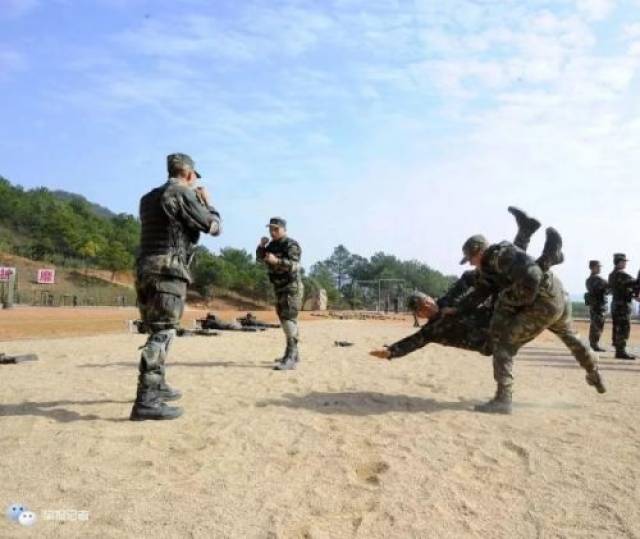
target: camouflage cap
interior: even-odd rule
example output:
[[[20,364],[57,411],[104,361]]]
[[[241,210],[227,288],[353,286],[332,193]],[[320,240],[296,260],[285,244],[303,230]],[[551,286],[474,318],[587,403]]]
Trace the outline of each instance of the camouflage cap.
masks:
[[[464,255],[460,263],[461,265],[469,262],[470,258],[476,254],[480,251],[486,249],[489,245],[488,241],[482,234],[478,234],[472,236],[466,240],[462,247],[463,255]]]
[[[188,155],[183,153],[174,153],[167,156],[167,168],[169,172],[176,168],[187,167],[192,169],[195,173],[198,178],[202,178],[195,168],[195,163],[192,158]]]
[[[624,253],[615,253],[613,256],[613,260],[614,264],[615,264],[621,261],[629,261]]]
[[[286,229],[287,223],[285,219],[280,217],[272,217],[268,225],[265,226],[270,227],[281,227]]]
[[[590,260],[589,263],[589,268],[591,269],[597,266],[601,266],[601,264],[599,260]]]
[[[407,301],[407,306],[410,311],[417,311],[419,307],[421,302],[427,298],[426,294],[418,291],[414,291],[408,296]]]

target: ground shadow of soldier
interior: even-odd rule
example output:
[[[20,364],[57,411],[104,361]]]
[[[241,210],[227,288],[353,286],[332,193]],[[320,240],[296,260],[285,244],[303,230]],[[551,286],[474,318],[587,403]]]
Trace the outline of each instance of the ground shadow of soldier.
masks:
[[[19,416],[27,416],[46,417],[62,423],[78,421],[92,421],[105,419],[93,414],[84,415],[74,411],[60,407],[66,405],[84,405],[107,404],[130,404],[132,400],[124,400],[126,401],[102,399],[104,400],[76,401],[63,400],[61,401],[39,402],[24,402],[16,404],[0,404],[0,417]]]
[[[447,410],[470,411],[473,405],[480,401],[468,400],[449,402],[426,398],[401,395],[393,395],[371,392],[353,392],[335,393],[313,392],[302,396],[291,394],[286,394],[280,399],[273,399],[263,400],[256,403],[257,407],[279,406],[295,409],[305,409],[324,414],[348,415],[357,416],[380,415],[392,412],[427,413],[433,413]]]
[[[210,367],[233,368],[271,369],[273,366],[273,362],[253,363],[226,361],[170,361],[166,365],[167,369],[183,367]],[[81,368],[96,368],[119,367],[138,368],[138,362],[123,361],[117,362],[93,364],[82,364],[77,366]]]

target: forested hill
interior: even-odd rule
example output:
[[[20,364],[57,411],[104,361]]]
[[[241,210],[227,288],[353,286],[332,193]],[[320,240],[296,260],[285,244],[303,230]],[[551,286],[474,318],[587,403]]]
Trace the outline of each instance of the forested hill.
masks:
[[[53,192],[45,188],[26,190],[19,186],[12,185],[7,179],[0,176],[0,250],[37,260],[44,260],[57,264],[68,266],[83,264],[115,271],[132,268],[139,239],[139,223],[133,216],[125,214],[115,215],[105,209],[91,203],[81,196],[63,192]]]
[[[116,214],[107,209],[92,203],[80,195],[41,188],[26,190],[11,183],[0,175],[0,252],[12,253],[27,258],[67,267],[91,267],[115,271],[132,270],[139,241],[140,225],[134,215]],[[314,265],[305,276],[308,291],[321,287],[327,290],[331,307],[369,307],[375,291],[378,304],[381,299],[396,296],[398,283],[389,279],[400,279],[405,292],[415,288],[433,295],[440,295],[451,282],[451,278],[419,261],[402,261],[392,255],[379,252],[368,258],[349,252],[346,247],[339,244],[329,258]],[[193,267],[194,289],[206,297],[222,290],[230,290],[255,300],[271,300],[272,290],[264,266],[255,262],[253,252],[230,247],[222,248],[219,254],[214,254],[201,245]],[[377,283],[382,279],[383,285]]]

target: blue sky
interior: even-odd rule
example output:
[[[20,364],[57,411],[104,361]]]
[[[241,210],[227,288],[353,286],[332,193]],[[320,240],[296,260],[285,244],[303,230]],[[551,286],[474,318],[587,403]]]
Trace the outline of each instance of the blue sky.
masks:
[[[512,237],[515,228],[505,206],[516,203],[563,232],[567,262],[557,270],[573,293],[582,290],[588,258],[601,258],[608,269],[612,252],[623,251],[639,262],[640,184],[640,0],[494,0],[330,1],[0,0],[0,174],[27,187],[44,186],[78,192],[116,211],[136,213],[140,195],[165,179],[165,154],[180,151],[192,154],[225,220],[224,237],[205,240],[212,250],[228,245],[253,249],[270,215],[284,215],[290,222],[290,233],[303,244],[305,266],[326,257],[339,242],[365,257],[381,249],[404,258],[416,258],[448,273],[459,273],[460,246],[468,235],[481,231],[494,241]],[[545,237],[541,231],[531,250],[538,253]]]

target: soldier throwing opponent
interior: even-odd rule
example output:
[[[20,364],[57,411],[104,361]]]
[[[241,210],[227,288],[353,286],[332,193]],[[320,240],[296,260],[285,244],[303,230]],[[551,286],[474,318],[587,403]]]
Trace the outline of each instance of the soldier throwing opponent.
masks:
[[[529,342],[546,329],[558,335],[587,373],[586,380],[602,394],[606,391],[601,377],[597,369],[597,358],[578,337],[571,325],[570,304],[559,279],[549,271],[549,267],[562,261],[561,238],[554,229],[547,229],[547,241],[541,257],[536,262],[521,249],[508,242],[491,245],[481,236],[472,236],[463,246],[464,257],[461,263],[469,262],[477,269],[478,275],[473,290],[458,302],[458,306],[443,309],[442,326],[446,324],[448,317],[458,317],[462,321],[470,321],[470,317],[478,315],[478,308],[493,296],[495,299],[489,319],[486,345],[482,328],[484,318],[478,319],[476,339],[464,332],[459,335],[465,338],[452,345],[475,350],[493,355],[494,377],[497,383],[497,391],[493,400],[475,407],[478,412],[511,414],[513,375],[513,359],[520,347]],[[395,344],[386,350],[373,351],[372,355],[390,359],[398,357],[427,343],[417,334]],[[427,342],[441,342],[436,339]]]
[[[295,368],[300,359],[298,349],[299,333],[297,319],[301,305],[304,292],[300,271],[301,247],[295,240],[287,236],[286,221],[278,217],[270,218],[269,229],[271,240],[263,236],[257,248],[256,259],[266,264],[270,280],[273,285],[276,297],[276,311],[286,337],[286,348],[284,356],[278,360],[274,370],[290,370]]]
[[[172,154],[167,157],[169,178],[166,183],[143,196],[140,203],[141,237],[140,250],[136,271],[136,290],[141,317],[145,327],[150,334],[141,355],[136,399],[130,416],[131,420],[153,420],[174,419],[182,415],[182,408],[167,406],[165,402],[181,398],[181,392],[172,388],[165,382],[165,362],[169,348],[183,313],[187,287],[191,280],[189,267],[200,233],[204,232],[216,236],[220,234],[220,215],[209,203],[208,196],[203,187],[196,188],[195,183],[200,176],[195,170],[193,160],[186,154]]]

